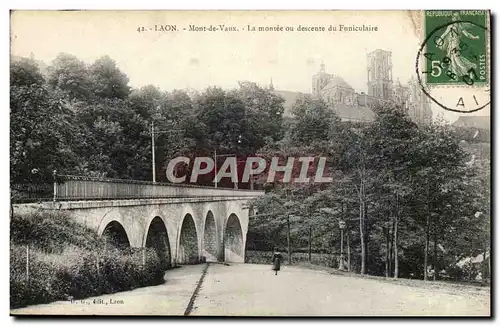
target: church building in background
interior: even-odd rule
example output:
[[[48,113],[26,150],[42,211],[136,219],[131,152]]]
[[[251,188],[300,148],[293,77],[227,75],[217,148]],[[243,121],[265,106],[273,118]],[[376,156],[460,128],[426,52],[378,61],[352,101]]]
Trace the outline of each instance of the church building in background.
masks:
[[[312,78],[312,95],[325,101],[332,110],[336,112],[343,121],[370,122],[374,120],[375,114],[371,108],[375,104],[385,102],[397,102],[407,112],[413,121],[419,124],[425,124],[432,120],[431,102],[421,90],[416,79],[412,77],[404,86],[398,79],[394,82],[392,76],[392,67],[391,52],[378,49],[367,54],[367,93],[363,92],[358,93],[341,77],[327,72],[325,65],[321,64],[319,71]],[[274,90],[276,94],[281,95],[285,100],[285,115],[291,115],[290,110],[295,101],[302,93]]]

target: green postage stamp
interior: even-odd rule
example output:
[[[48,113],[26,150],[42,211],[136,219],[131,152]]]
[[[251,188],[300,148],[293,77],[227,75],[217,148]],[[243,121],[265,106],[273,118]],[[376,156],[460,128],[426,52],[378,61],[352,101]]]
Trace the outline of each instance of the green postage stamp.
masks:
[[[423,71],[427,85],[486,85],[489,81],[488,41],[489,37],[489,12],[485,10],[427,10],[425,14],[425,45],[424,54],[426,61]]]

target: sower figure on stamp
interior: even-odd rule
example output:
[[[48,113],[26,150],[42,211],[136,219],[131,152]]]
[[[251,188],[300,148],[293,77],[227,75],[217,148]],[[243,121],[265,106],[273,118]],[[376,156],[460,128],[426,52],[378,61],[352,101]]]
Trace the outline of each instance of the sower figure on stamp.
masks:
[[[467,30],[475,25],[467,22],[460,22],[461,20],[460,15],[455,11],[452,16],[452,21],[458,21],[458,23],[452,24],[447,27],[444,33],[440,37],[443,42],[438,46],[445,51],[448,58],[450,58],[450,70],[459,77],[470,75],[470,69],[477,69],[477,65],[468,59],[461,53],[463,48],[465,49],[466,44],[461,42],[463,36],[464,36],[472,40],[478,40],[480,36],[474,35]]]
[[[275,251],[273,255],[273,270],[275,271],[275,275],[277,275],[277,273],[280,269],[281,261],[283,257],[281,253],[279,252],[277,248],[275,248]]]

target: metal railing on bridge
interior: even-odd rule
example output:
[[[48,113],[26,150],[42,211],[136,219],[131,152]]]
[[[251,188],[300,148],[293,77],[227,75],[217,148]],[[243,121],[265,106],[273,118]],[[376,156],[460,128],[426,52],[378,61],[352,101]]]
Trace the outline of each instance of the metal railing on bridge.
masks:
[[[243,189],[223,188],[219,188],[204,186],[164,183],[134,180],[101,178],[67,175],[57,175],[56,180],[53,185],[53,190],[51,194],[46,191],[48,187],[43,187],[44,191],[42,196],[37,196],[25,191],[26,196],[20,196],[25,199],[13,200],[17,202],[44,201],[50,200],[57,201],[82,200],[100,200],[123,199],[144,199],[167,198],[211,197],[254,197],[263,193],[263,191]],[[12,189],[19,191],[23,188],[18,185],[13,185]]]

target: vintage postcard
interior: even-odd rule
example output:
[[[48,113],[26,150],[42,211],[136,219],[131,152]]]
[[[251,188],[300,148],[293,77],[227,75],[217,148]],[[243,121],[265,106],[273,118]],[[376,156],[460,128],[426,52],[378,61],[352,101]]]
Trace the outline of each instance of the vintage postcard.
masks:
[[[492,82],[489,10],[359,11],[39,11],[13,10],[10,15],[10,315],[273,316],[491,316],[491,169],[490,86]]]

